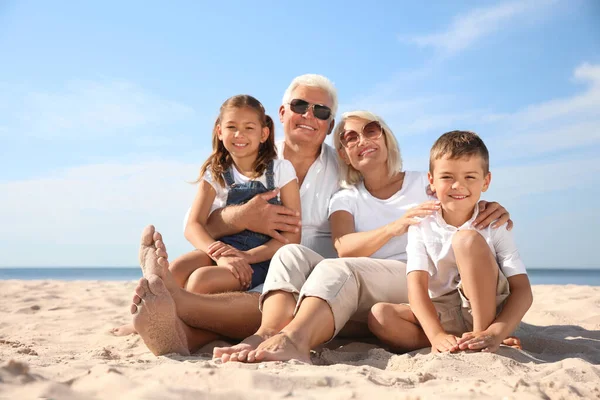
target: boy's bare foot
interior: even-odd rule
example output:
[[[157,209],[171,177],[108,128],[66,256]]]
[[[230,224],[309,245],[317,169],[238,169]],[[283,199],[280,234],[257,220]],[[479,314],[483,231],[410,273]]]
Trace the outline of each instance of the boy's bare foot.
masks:
[[[125,336],[137,333],[133,325],[131,324],[127,324],[111,329],[109,332],[115,336]]]
[[[247,357],[248,362],[275,361],[285,361],[295,359],[310,364],[312,364],[310,357],[310,350],[302,351],[290,337],[286,332],[280,332],[261,343],[256,350],[250,351]]]
[[[219,359],[223,362],[236,361],[243,362],[247,362],[248,355],[251,351],[256,350],[258,346],[272,335],[264,334],[258,332],[253,335],[248,337],[238,344],[230,347],[216,347],[213,351],[213,359]]]
[[[155,275],[150,275],[146,278],[142,278],[135,290],[134,302],[130,308],[133,315],[133,325],[153,354],[158,355],[173,353],[184,355],[190,355],[185,334],[182,323],[177,316],[174,301],[160,278]]]
[[[522,350],[522,344],[519,338],[515,336],[510,336],[503,340],[502,344],[506,346]]]

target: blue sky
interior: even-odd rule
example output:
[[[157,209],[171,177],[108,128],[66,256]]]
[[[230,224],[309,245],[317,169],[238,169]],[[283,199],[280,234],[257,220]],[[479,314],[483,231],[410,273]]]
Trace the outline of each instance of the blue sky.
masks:
[[[509,209],[516,225],[514,234],[526,264],[531,267],[600,267],[595,252],[598,240],[600,179],[600,4],[595,0],[453,1],[430,3],[337,1],[317,3],[251,2],[107,2],[72,2],[1,1],[0,10],[0,266],[136,266],[139,234],[146,224],[153,223],[163,232],[171,258],[191,249],[182,234],[182,219],[196,191],[192,182],[209,151],[211,127],[221,102],[233,94],[248,93],[260,99],[273,116],[292,77],[309,72],[327,75],[338,87],[341,112],[363,107],[380,114],[397,134],[407,169],[426,170],[428,151],[436,137],[451,129],[473,129],[483,137],[491,151],[492,186],[485,198],[499,201]]]

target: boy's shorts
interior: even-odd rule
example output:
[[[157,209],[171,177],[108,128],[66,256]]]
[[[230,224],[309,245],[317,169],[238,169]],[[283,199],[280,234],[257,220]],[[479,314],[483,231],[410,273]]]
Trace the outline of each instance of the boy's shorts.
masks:
[[[462,291],[462,281],[456,290],[447,294],[431,300],[435,307],[442,326],[445,331],[458,337],[462,336],[462,333],[473,331],[473,319],[471,306],[469,300]],[[499,269],[498,280],[496,290],[496,315],[499,314],[506,299],[510,293],[509,284],[505,275]]]

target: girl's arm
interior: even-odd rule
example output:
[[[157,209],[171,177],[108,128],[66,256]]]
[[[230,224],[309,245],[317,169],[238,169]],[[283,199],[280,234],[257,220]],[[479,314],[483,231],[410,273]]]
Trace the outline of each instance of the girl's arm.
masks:
[[[195,248],[207,253],[209,245],[215,241],[208,233],[205,228],[210,210],[216,196],[216,190],[205,180],[201,180],[199,184],[197,193],[194,199],[184,233],[185,237]]]
[[[264,261],[271,259],[275,252],[285,244],[280,241],[275,239],[271,239],[266,243],[245,252],[247,261],[252,264]],[[298,213],[299,217],[301,210],[301,204],[299,191],[299,187],[297,179],[293,179],[280,189],[280,196],[283,206]],[[300,243],[301,239],[301,228],[297,228],[295,232],[283,232],[280,234],[288,240],[288,243]]]

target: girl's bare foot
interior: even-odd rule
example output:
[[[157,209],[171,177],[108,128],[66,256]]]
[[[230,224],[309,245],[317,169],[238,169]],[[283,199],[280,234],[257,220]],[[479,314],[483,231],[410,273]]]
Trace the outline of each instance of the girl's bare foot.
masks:
[[[273,335],[268,333],[261,333],[260,330],[253,335],[248,337],[238,344],[230,347],[216,347],[213,351],[213,359],[219,359],[223,362],[235,361],[246,362],[249,353],[254,350],[263,342]]]
[[[522,350],[522,346],[521,342],[519,338],[515,336],[510,336],[503,340],[502,344],[506,346]]]
[[[131,324],[127,324],[111,329],[109,332],[115,336],[125,336],[137,333],[133,325]]]

